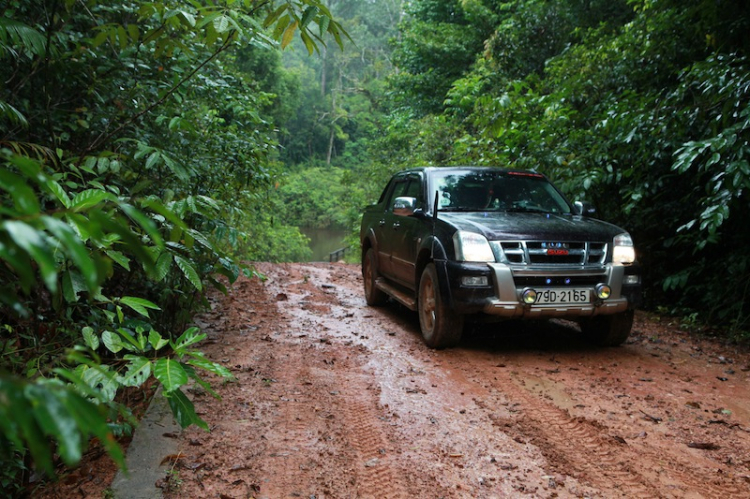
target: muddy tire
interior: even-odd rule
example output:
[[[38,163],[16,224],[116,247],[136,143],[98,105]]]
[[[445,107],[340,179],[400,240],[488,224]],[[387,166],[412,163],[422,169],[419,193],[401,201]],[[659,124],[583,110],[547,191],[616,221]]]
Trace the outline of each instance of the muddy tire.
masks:
[[[617,346],[622,344],[629,336],[632,328],[634,316],[634,312],[632,310],[612,315],[597,316],[584,320],[580,321],[581,330],[587,341],[599,346]]]
[[[370,306],[376,306],[383,305],[387,299],[387,295],[381,290],[376,287],[375,283],[378,277],[377,264],[374,250],[370,247],[367,251],[362,263],[362,270],[366,303]]]
[[[418,312],[421,331],[425,343],[432,348],[439,349],[452,347],[458,344],[461,338],[464,320],[463,316],[449,309],[443,302],[439,290],[437,274],[434,264],[430,263],[425,267],[420,280],[418,298]]]

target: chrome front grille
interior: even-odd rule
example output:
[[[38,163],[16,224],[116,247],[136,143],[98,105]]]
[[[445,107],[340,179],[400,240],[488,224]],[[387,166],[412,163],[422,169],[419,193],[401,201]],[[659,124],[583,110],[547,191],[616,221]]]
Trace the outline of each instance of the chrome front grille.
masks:
[[[530,265],[599,265],[605,262],[607,251],[607,244],[599,242],[554,242],[532,241],[500,241],[493,244],[500,260],[511,264]]]

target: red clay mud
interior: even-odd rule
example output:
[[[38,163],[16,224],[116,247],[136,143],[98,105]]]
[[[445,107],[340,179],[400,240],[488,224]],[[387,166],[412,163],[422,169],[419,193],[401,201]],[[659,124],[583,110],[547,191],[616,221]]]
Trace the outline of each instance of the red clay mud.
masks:
[[[358,265],[318,264],[257,265],[267,280],[240,280],[228,297],[218,296],[199,324],[210,337],[203,347],[211,358],[230,367],[238,380],[219,387],[222,401],[195,390],[196,407],[213,431],[187,430],[181,438],[181,455],[164,486],[166,497],[344,498],[641,497],[750,497],[750,362],[747,355],[691,338],[676,327],[640,314],[629,342],[618,348],[595,348],[586,344],[573,324],[558,322],[493,324],[471,329],[458,348],[434,352],[421,343],[417,315],[394,304],[375,309],[365,305]]]

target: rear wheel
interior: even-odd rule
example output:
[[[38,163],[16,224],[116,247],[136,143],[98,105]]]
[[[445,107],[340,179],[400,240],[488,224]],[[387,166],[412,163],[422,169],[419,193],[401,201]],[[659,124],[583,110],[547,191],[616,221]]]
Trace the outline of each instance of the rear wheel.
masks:
[[[387,295],[381,290],[376,287],[375,283],[378,277],[376,258],[374,250],[371,248],[367,250],[362,262],[362,269],[366,302],[369,306],[376,306],[384,304],[387,299]]]
[[[449,309],[443,302],[439,290],[437,274],[434,264],[430,263],[425,267],[420,280],[418,298],[418,312],[421,330],[425,343],[432,348],[439,349],[452,347],[458,344],[461,338],[464,320],[463,316]]]
[[[587,341],[600,346],[617,346],[622,344],[629,336],[632,328],[634,316],[634,311],[630,310],[618,314],[598,316],[582,320],[580,324],[582,332]]]

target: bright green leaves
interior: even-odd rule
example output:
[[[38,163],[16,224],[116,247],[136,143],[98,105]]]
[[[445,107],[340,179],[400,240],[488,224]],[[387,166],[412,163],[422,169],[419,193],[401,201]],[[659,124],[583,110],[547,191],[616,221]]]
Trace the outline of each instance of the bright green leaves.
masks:
[[[4,58],[7,55],[11,55],[17,58],[24,57],[43,56],[47,48],[47,37],[38,30],[17,20],[8,17],[11,11],[7,11],[0,20],[0,58]]]
[[[66,464],[73,465],[77,463],[86,447],[90,436],[97,436],[118,465],[124,466],[124,455],[112,438],[104,417],[104,409],[87,400],[69,388],[56,383],[34,384],[1,376],[0,384],[0,428],[16,449],[28,448],[36,464],[50,475],[54,472],[48,438],[56,442],[60,456]]]
[[[164,359],[159,359],[154,365],[154,375],[164,388],[167,393],[177,390],[188,382],[188,378],[187,374],[179,362],[169,358]]]
[[[220,51],[228,43],[234,41],[251,42],[255,44],[270,43],[263,30],[269,29],[274,39],[279,41],[282,49],[287,47],[298,32],[310,54],[318,49],[318,43],[325,43],[323,38],[326,34],[332,36],[339,47],[343,48],[343,38],[349,36],[339,23],[335,21],[327,7],[319,0],[278,0],[265,7],[265,18],[258,18],[257,12],[249,10],[245,2],[236,2],[221,6],[192,4],[191,9],[168,9],[165,4],[155,2],[142,5],[138,12],[140,22],[125,25],[110,23],[98,26],[98,32],[92,39],[92,46],[98,47],[106,42],[123,50],[140,45],[148,46],[156,58],[172,58],[177,51],[191,51],[191,47],[183,42],[182,36],[191,35],[198,42],[210,47],[218,45]],[[138,28],[141,23],[145,28]]]
[[[193,286],[198,291],[202,290],[202,283],[199,275],[197,271],[191,262],[181,256],[174,254],[174,260],[178,267],[182,272],[187,279]]]
[[[286,48],[292,41],[294,37],[298,32],[306,48],[310,54],[318,50],[318,43],[325,43],[322,38],[326,33],[332,36],[339,47],[343,49],[343,37],[350,37],[338,22],[334,20],[328,8],[321,2],[317,0],[309,0],[293,1],[285,0],[278,2],[278,6],[270,10],[262,24],[265,28],[272,29],[272,37],[280,41],[281,49]],[[317,24],[317,29],[312,29],[311,24]]]
[[[193,424],[207,431],[209,430],[208,424],[196,414],[193,403],[187,398],[183,392],[179,390],[165,394],[173,414],[178,424],[184,428]]]
[[[100,339],[91,328],[86,326],[82,332],[85,343],[93,352],[103,345],[110,353],[117,354],[123,351],[131,352],[122,357],[116,372],[111,365],[94,363],[79,355],[72,357],[81,363],[74,374],[69,372],[67,377],[76,381],[82,394],[96,393],[98,398],[107,401],[113,400],[117,391],[122,387],[133,387],[142,386],[152,375],[161,384],[164,396],[168,398],[175,418],[183,426],[194,424],[207,429],[206,423],[195,413],[194,406],[184,395],[181,389],[191,381],[199,384],[215,397],[219,398],[207,382],[201,379],[195,368],[215,374],[229,380],[235,378],[226,368],[205,358],[201,352],[193,350],[207,336],[196,327],[188,328],[180,337],[172,342],[153,329],[146,335],[140,328],[134,332],[123,327],[114,331],[103,331]],[[160,357],[153,357],[168,346],[171,355]]]
[[[672,97],[676,104],[690,98],[697,100],[696,110],[700,112],[700,120],[694,124],[705,123],[704,139],[686,141],[675,153],[672,169],[684,176],[693,176],[699,179],[701,186],[698,199],[690,199],[697,207],[694,218],[681,225],[677,231],[696,231],[705,235],[695,243],[696,250],[702,250],[707,244],[718,242],[723,226],[729,219],[733,209],[740,211],[744,208],[742,200],[750,186],[750,145],[750,96],[743,89],[750,87],[750,68],[738,66],[735,59],[724,56],[716,56],[695,64],[682,74],[682,83]]]
[[[3,162],[0,166],[0,195],[7,194],[14,202],[0,210],[0,256],[17,276],[21,291],[27,295],[37,283],[36,269],[43,285],[53,294],[58,294],[62,282],[62,295],[67,302],[78,301],[81,292],[95,293],[111,271],[111,261],[115,261],[122,267],[129,268],[129,259],[123,251],[133,254],[141,261],[146,269],[153,269],[154,259],[145,249],[144,241],[148,241],[157,249],[163,246],[162,237],[153,220],[135,207],[126,203],[100,186],[75,192],[42,172],[36,161],[3,151]],[[23,314],[22,300],[10,286],[2,300]],[[42,200],[46,203],[46,209],[56,204],[62,205],[47,214],[42,208]]]
[[[126,296],[119,299],[119,303],[127,306],[141,315],[147,318],[149,317],[148,309],[155,310],[160,310],[160,308],[156,305],[150,301],[142,298]]]
[[[24,289],[27,293],[31,286],[29,275],[25,269],[31,268],[31,261],[36,263],[46,287],[53,293],[57,291],[57,267],[54,255],[54,247],[49,245],[41,232],[25,222],[14,220],[6,220],[0,224],[0,239],[5,235],[9,243],[16,247],[0,248],[0,256],[9,261],[15,261],[21,263],[16,265],[16,270],[21,276]],[[17,253],[22,253],[20,262],[14,258]]]

